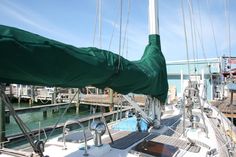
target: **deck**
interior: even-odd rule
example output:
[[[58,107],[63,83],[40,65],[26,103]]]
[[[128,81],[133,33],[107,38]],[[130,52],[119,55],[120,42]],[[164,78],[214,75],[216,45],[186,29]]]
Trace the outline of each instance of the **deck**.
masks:
[[[234,90],[233,94],[231,93],[226,99],[222,100],[215,100],[211,102],[211,104],[218,108],[223,114],[225,114],[226,117],[231,118],[236,118],[236,93]]]

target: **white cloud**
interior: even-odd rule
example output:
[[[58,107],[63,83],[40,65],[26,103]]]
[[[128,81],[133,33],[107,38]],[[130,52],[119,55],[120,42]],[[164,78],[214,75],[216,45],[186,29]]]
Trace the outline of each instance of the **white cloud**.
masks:
[[[29,31],[37,31],[33,33],[35,33],[52,38],[55,40],[58,40],[69,44],[78,45],[83,42],[79,40],[77,36],[71,32],[67,30],[61,29],[57,26],[54,25],[48,21],[47,21],[46,17],[42,17],[34,11],[33,11],[28,8],[21,6],[15,4],[10,1],[6,1],[2,0],[2,2],[0,5],[1,10],[0,12],[5,13],[8,17],[13,19],[17,21],[21,24],[24,24],[24,27],[21,29],[26,29]],[[18,27],[17,23],[16,25],[12,25],[15,27]]]

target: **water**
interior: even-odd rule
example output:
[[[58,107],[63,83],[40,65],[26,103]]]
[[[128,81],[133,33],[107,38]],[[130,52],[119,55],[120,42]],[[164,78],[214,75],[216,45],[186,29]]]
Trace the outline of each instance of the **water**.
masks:
[[[65,109],[59,109],[58,112],[53,113],[50,111],[51,114],[48,114],[46,119],[43,116],[43,112],[37,112],[21,114],[19,116],[26,125],[32,130],[36,130],[39,128],[39,124],[40,122],[40,127],[41,129],[47,127],[52,126],[54,127],[60,116],[61,116]],[[76,108],[74,107],[69,108],[66,113],[60,121],[59,124],[65,123],[67,120],[72,119],[78,119],[79,117],[83,117],[90,114],[90,105],[82,104],[80,104],[79,114],[76,114]],[[19,149],[25,148],[30,146],[26,139],[27,138],[18,138],[6,143],[4,146],[8,148]],[[22,133],[20,129],[14,119],[10,115],[10,123],[6,123],[6,136],[10,136]],[[62,128],[57,128],[50,137],[51,138],[60,135],[62,132]],[[17,104],[13,104],[15,109],[16,108],[29,107],[29,103],[23,103],[19,105]],[[67,126],[71,130],[80,130],[81,128],[77,125]],[[46,138],[43,133],[40,134],[40,140],[44,139],[45,140]],[[113,117],[109,116],[105,118],[108,123],[112,118]],[[83,122],[82,124],[86,127],[88,126],[88,122]],[[50,131],[46,132],[47,136],[52,132]],[[100,108],[98,107],[96,112],[100,112]],[[34,139],[39,137],[37,134]],[[108,108],[105,109],[108,111]]]
[[[40,124],[41,129],[49,126],[54,126],[58,119],[62,114],[64,111],[64,109],[60,109],[56,112],[48,111],[47,118],[43,117],[43,112],[35,112],[31,113],[31,112],[23,114],[19,114],[19,116],[26,125],[32,130],[38,129]],[[74,107],[69,108],[68,110],[59,123],[63,123],[69,119],[78,118],[81,116],[84,116],[89,114],[89,106],[87,105],[82,105],[81,103],[80,107],[79,114],[76,114],[76,108]],[[6,126],[6,136],[9,136],[21,133],[21,131],[17,124],[13,118],[14,117],[10,116],[10,123],[7,123]],[[21,103],[23,104],[14,104],[14,108],[17,108],[28,107],[29,105],[25,103]]]

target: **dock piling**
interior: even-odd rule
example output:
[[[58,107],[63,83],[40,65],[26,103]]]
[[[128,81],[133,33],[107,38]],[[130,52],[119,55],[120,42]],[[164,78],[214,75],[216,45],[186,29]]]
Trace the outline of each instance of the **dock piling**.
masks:
[[[78,87],[77,98],[76,109],[76,113],[78,116],[79,112],[80,100],[80,89]]]
[[[29,96],[31,96],[29,100],[29,102],[30,108],[34,103],[35,99],[35,95],[34,90],[35,90],[34,86],[31,86],[31,95]]]
[[[43,111],[43,118],[47,118],[47,111]]]
[[[18,104],[22,103],[21,102],[22,89],[22,85],[21,84],[18,90]]]
[[[0,143],[4,142],[5,140],[5,130],[6,132],[5,123],[5,103],[4,105],[1,95],[0,97]],[[1,143],[0,148],[2,148],[2,144]]]
[[[109,95],[110,101],[109,111],[112,112],[113,110],[114,102],[113,91],[110,87],[109,91]]]
[[[56,104],[58,102],[56,101],[57,95],[57,89],[58,88],[54,87],[54,91],[52,95],[52,99],[51,103]]]
[[[78,116],[79,112],[79,109],[80,103],[77,102],[76,105],[76,113]]]
[[[9,124],[10,122],[10,115],[9,114],[5,114],[5,123]]]

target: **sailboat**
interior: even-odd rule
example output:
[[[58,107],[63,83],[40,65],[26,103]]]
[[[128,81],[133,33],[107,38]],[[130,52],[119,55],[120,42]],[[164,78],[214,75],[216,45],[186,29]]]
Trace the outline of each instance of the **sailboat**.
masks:
[[[204,90],[203,85],[200,91],[198,82],[190,80],[188,86],[184,91],[182,99],[179,104],[174,104],[163,112],[162,109],[167,97],[168,89],[166,66],[165,58],[161,51],[160,38],[158,29],[157,0],[149,0],[149,22],[150,29],[149,42],[140,61],[131,62],[118,55],[112,53],[112,52],[91,47],[87,48],[78,48],[62,43],[16,28],[0,25],[0,49],[1,55],[0,78],[0,82],[5,83],[15,83],[48,86],[53,86],[81,88],[87,85],[92,85],[99,88],[103,88],[108,87],[122,94],[123,100],[131,104],[136,112],[135,122],[131,122],[126,118],[111,124],[107,124],[102,115],[102,120],[94,120],[89,127],[90,135],[80,121],[68,120],[64,125],[62,134],[46,141],[35,139],[33,135],[15,112],[4,92],[4,84],[1,84],[1,97],[2,101],[8,108],[32,147],[32,149],[13,150],[2,147],[0,156],[4,156],[8,157],[15,156],[59,156],[76,157],[80,156],[103,157],[125,157],[150,156],[168,157],[191,156],[226,157],[235,155],[235,138],[234,127],[230,121],[216,108],[212,106],[207,102],[205,97],[200,96]],[[148,112],[142,110],[132,98],[132,94],[127,93],[148,94],[146,104]],[[71,133],[66,126],[72,123],[76,123],[82,128],[82,132]],[[127,126],[134,123],[137,127],[137,131],[131,131]],[[120,125],[126,125],[126,130],[118,129]]]

